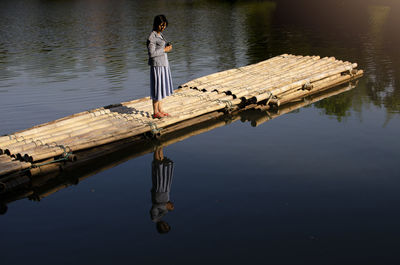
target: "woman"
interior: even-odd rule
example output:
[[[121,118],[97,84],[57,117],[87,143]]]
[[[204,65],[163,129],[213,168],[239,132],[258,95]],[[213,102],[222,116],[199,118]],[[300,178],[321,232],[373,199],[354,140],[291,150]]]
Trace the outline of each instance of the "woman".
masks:
[[[153,103],[153,118],[157,118],[159,119],[163,117],[170,116],[168,113],[164,112],[161,103],[162,99],[172,94],[173,92],[173,86],[170,68],[168,62],[167,53],[172,50],[172,45],[166,41],[162,33],[168,25],[168,21],[164,15],[159,15],[154,18],[153,30],[148,38],[147,42],[150,70],[150,93]]]

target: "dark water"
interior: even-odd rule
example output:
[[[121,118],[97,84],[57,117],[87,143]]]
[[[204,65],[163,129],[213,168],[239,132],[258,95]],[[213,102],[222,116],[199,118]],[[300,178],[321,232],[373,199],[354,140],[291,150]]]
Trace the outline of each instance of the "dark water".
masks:
[[[356,87],[350,91],[321,101],[253,128],[249,123],[236,122],[171,145],[164,149],[164,155],[173,161],[174,167],[170,198],[176,208],[161,218],[172,227],[168,234],[159,234],[151,218],[152,154],[147,154],[127,161],[84,180],[77,185],[60,190],[38,202],[24,199],[10,203],[6,214],[1,216],[1,264],[399,264],[398,246],[400,242],[400,170],[400,54],[400,3],[395,1],[110,1],[25,0],[27,1],[0,1],[0,134],[9,133],[77,112],[148,95],[149,73],[145,43],[155,14],[164,13],[169,19],[170,25],[165,34],[174,44],[174,51],[169,56],[175,85],[218,71],[250,64],[284,53],[329,56],[358,63],[365,74]]]

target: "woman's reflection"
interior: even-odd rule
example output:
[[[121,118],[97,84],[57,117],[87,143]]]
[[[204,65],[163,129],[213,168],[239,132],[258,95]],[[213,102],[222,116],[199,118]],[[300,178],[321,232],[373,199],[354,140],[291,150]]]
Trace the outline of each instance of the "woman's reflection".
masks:
[[[171,228],[167,222],[161,220],[165,214],[174,209],[174,206],[169,197],[173,175],[173,161],[164,156],[162,147],[157,147],[154,153],[152,164],[152,187],[151,191],[152,199],[152,207],[150,213],[152,221],[156,223],[156,228],[159,233],[168,233]]]

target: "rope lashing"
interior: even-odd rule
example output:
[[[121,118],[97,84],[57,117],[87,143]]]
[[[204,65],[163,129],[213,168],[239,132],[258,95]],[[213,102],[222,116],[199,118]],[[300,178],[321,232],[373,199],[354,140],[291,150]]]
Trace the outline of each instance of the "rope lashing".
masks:
[[[267,100],[265,105],[268,105],[270,101],[273,97],[273,94],[270,92],[269,91],[269,96]]]
[[[352,67],[354,66],[351,66],[349,70],[349,72],[350,76],[354,76],[357,71]]]
[[[15,139],[17,142],[21,142],[25,141],[25,140],[24,136],[20,135],[22,136],[15,136]]]
[[[228,110],[232,110],[234,108],[233,105],[232,101],[228,100],[218,100],[220,99],[216,100],[216,102],[225,104],[226,106],[224,107]]]
[[[121,119],[127,121],[125,122],[130,122],[135,121],[139,123],[140,124],[145,125],[150,127],[151,131],[152,134],[155,135],[161,131],[163,129],[157,127],[156,123],[150,121],[146,121],[134,116],[140,113],[140,110],[133,108],[132,108],[134,113],[131,114],[125,113],[121,115],[115,115],[113,118]]]
[[[31,168],[35,168],[43,166],[50,164],[56,163],[58,162],[67,161],[72,152],[71,148],[69,146],[59,145],[54,142],[50,144],[44,144],[49,147],[58,147],[64,150],[63,154],[62,155],[59,159],[57,159],[50,161],[42,163],[32,165]],[[57,144],[53,146],[52,145],[52,144]]]
[[[210,102],[215,102],[219,104],[223,103],[223,104],[227,105],[224,107],[228,110],[232,110],[234,107],[234,106],[231,100],[227,100],[215,99],[210,98],[209,95],[188,95],[184,93],[177,92],[172,95],[187,97],[196,97],[201,99],[202,100]]]
[[[311,84],[310,80],[307,80],[305,84],[303,84],[302,89],[305,90],[311,90],[313,88],[313,84]]]
[[[58,147],[62,148],[64,151],[63,156],[65,159],[69,159],[67,158],[72,154],[72,150],[71,149],[69,146],[59,145],[55,145]]]
[[[59,148],[63,149],[64,152],[63,152],[62,156],[66,158],[68,158],[72,153],[72,151],[70,147],[69,146],[65,146],[60,144],[55,143],[57,142],[53,142],[51,143],[47,143],[43,145],[46,146],[49,148],[59,147]]]
[[[34,143],[36,147],[45,145],[45,144],[42,140],[38,139],[40,140],[34,140],[33,143]]]

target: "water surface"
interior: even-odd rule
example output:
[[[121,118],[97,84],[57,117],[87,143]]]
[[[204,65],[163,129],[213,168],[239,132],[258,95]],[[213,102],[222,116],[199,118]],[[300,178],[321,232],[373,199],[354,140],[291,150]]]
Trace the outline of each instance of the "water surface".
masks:
[[[175,164],[169,197],[176,207],[162,218],[172,227],[168,234],[159,234],[151,217],[152,153],[126,161],[38,201],[24,199],[9,203],[7,213],[0,217],[3,229],[1,243],[3,264],[109,264],[114,263],[155,264],[398,264],[397,248],[400,240],[399,188],[400,130],[400,33],[400,6],[398,1],[226,1],[147,1],[21,0],[0,2],[0,134],[6,134],[81,111],[149,95],[149,73],[145,41],[150,31],[154,15],[164,13],[170,22],[165,36],[174,43],[174,50],[169,56],[175,86],[204,75],[261,61],[285,53],[328,56],[357,63],[366,73],[354,89],[277,118],[254,128],[248,123],[236,122],[187,139],[164,148],[164,154]]]

